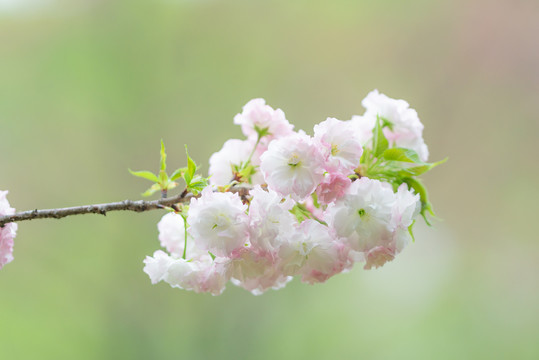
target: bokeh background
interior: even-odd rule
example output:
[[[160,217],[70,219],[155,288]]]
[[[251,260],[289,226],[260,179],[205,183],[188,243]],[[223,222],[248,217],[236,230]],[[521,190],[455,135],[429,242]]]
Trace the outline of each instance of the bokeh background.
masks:
[[[272,106],[282,108],[291,122],[311,133],[313,125],[332,115],[343,120],[364,112],[359,101],[374,87],[392,97],[406,99],[420,114],[433,161],[449,156],[449,162],[423,176],[440,219],[433,228],[418,224],[415,241],[394,261],[375,271],[363,271],[360,266],[321,285],[309,286],[296,280],[283,289],[257,297],[231,284],[222,296],[201,295],[174,289],[163,283],[153,286],[142,270],[142,259],[158,248],[156,224],[163,213],[120,213],[21,223],[16,241],[15,260],[0,272],[0,355],[7,359],[472,359],[539,359],[539,239],[536,231],[539,200],[537,146],[539,127],[539,2],[521,0],[310,1],[112,0],[108,1],[0,0],[0,189],[10,189],[9,200],[19,210],[79,205],[139,198],[147,183],[128,175],[127,168],[157,170],[160,138],[166,142],[171,167],[184,166],[184,143],[207,172],[207,158],[228,139],[242,135],[231,119],[251,97],[264,97]]]

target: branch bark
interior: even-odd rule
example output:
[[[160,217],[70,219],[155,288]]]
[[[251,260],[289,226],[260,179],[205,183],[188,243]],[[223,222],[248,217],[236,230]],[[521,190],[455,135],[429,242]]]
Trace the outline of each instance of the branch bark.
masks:
[[[127,200],[116,202],[63,208],[35,210],[31,210],[20,212],[10,215],[0,216],[0,228],[8,223],[25,221],[37,219],[51,218],[60,219],[68,216],[88,214],[98,214],[105,215],[109,212],[114,211],[125,211],[142,212],[169,207],[173,208],[177,204],[190,202],[191,198],[196,197],[185,189],[182,193],[172,197],[151,201],[137,200],[139,201]],[[238,193],[243,200],[252,187],[241,184],[232,186],[228,190],[229,192]]]
[[[139,201],[128,200],[117,202],[72,207],[51,209],[46,209],[38,210],[38,209],[20,212],[13,215],[0,216],[0,227],[8,223],[47,218],[53,218],[58,219],[73,215],[92,214],[98,214],[105,215],[109,212],[114,211],[124,211],[143,212],[156,209],[161,209],[165,207],[172,207],[177,204],[189,202],[193,195],[185,191],[176,196],[157,200],[150,201],[138,200]]]

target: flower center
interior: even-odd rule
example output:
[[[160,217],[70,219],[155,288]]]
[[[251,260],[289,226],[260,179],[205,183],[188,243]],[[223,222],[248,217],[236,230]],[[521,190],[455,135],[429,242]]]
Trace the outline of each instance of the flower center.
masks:
[[[289,159],[288,161],[288,165],[294,167],[296,167],[300,165],[301,163],[299,156],[297,154],[293,154]]]
[[[336,156],[340,151],[337,146],[338,145],[332,145],[331,148],[331,154],[332,156]]]
[[[212,226],[212,230],[216,229],[217,228],[221,228],[226,227],[230,225],[230,221],[229,217],[223,214],[218,214],[214,220],[214,225]]]

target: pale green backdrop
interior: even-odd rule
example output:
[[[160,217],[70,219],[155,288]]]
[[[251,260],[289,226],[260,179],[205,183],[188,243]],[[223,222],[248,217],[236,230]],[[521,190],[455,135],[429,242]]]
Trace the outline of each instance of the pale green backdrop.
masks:
[[[424,176],[441,221],[432,228],[419,224],[415,241],[393,262],[376,271],[363,271],[360,266],[321,285],[307,286],[296,280],[284,289],[257,297],[231,285],[222,296],[197,295],[160,284],[153,286],[142,270],[142,259],[158,248],[156,224],[162,213],[95,215],[20,223],[13,262],[0,271],[0,359],[539,359],[539,268],[537,139],[539,87],[538,2],[529,0],[415,1],[248,1],[112,0],[108,1],[0,0],[0,189],[10,189],[9,200],[19,210],[65,206],[139,198],[147,183],[129,176],[127,168],[156,170],[160,138],[165,139],[171,167],[184,165],[184,143],[189,145],[191,155],[207,169],[207,158],[229,138],[242,135],[231,119],[251,97],[264,97],[272,106],[282,108],[291,122],[311,133],[313,125],[330,116],[345,119],[363,112],[360,101],[372,88],[409,101],[425,124],[425,135],[433,161],[449,156],[449,162]]]

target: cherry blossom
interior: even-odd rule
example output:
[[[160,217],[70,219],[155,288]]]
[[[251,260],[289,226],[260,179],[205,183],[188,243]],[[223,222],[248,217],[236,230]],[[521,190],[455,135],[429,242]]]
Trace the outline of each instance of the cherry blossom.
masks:
[[[266,134],[261,142],[267,146],[271,140],[289,135],[293,132],[293,127],[285,117],[284,112],[280,109],[275,110],[267,104],[264,99],[258,98],[249,101],[243,108],[242,113],[238,114],[234,117],[234,124],[240,125],[245,136],[252,140],[256,140],[260,131]]]
[[[220,295],[228,281],[258,296],[268,290],[284,288],[295,276],[310,284],[325,282],[334,275],[351,270],[356,262],[362,263],[364,269],[375,269],[393,260],[411,241],[411,230],[415,220],[428,204],[420,183],[411,178],[415,175],[408,168],[430,166],[418,159],[413,149],[424,162],[429,154],[422,138],[423,127],[415,111],[403,100],[391,99],[375,90],[362,100],[367,112],[348,121],[329,118],[314,126],[313,138],[302,131],[294,132],[280,109],[274,110],[261,99],[252,99],[234,119],[234,123],[240,125],[247,140],[232,139],[225,142],[221,150],[210,157],[209,184],[198,196],[192,198],[189,206],[163,216],[158,225],[160,243],[167,252],[160,250],[144,260],[144,269],[152,283],[163,281],[175,288]],[[376,149],[373,140],[375,125],[382,140]],[[240,192],[232,191],[240,183],[249,190]],[[185,227],[184,216],[187,220],[187,237]]]
[[[0,227],[0,270],[7,264],[13,261],[13,252],[14,240],[18,226],[16,223],[7,223],[4,227]],[[7,199],[8,191],[0,191],[0,215],[12,215],[15,213],[15,209],[11,207]]]
[[[314,142],[312,138],[303,133],[297,133],[271,142],[268,149],[261,157],[261,163],[260,168],[264,176],[265,181],[269,188],[284,196],[288,195],[295,200],[303,200],[312,193],[323,179],[324,167],[324,158],[318,145]]]
[[[228,193],[214,192],[210,185],[202,191],[200,198],[193,198],[190,203],[189,214],[187,220],[190,226],[188,230],[191,235],[196,239],[197,245],[200,249],[207,250],[218,256],[226,256],[230,254],[235,250],[245,245],[248,239],[248,218],[246,214],[247,206],[243,204],[237,193]]]
[[[361,143],[359,138],[358,129],[350,122],[341,121],[334,118],[329,118],[324,121],[314,126],[314,139],[318,141],[326,149],[327,158],[326,171],[333,173],[338,173],[344,176],[350,175],[359,165],[359,161],[363,151]]]
[[[408,103],[404,100],[396,100],[378,92],[378,90],[373,90],[363,99],[362,104],[366,110],[365,114],[361,117],[357,116],[352,118],[352,122],[360,133],[364,144],[367,140],[366,137],[370,138],[369,134],[375,124],[377,117],[379,117],[389,125],[384,129],[384,133],[390,143],[397,147],[408,148],[417,152],[422,161],[427,161],[429,153],[422,135],[424,127],[419,118],[417,113],[414,109],[410,108]]]

